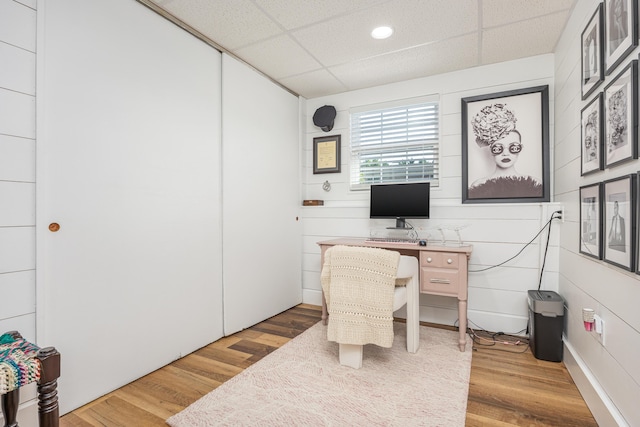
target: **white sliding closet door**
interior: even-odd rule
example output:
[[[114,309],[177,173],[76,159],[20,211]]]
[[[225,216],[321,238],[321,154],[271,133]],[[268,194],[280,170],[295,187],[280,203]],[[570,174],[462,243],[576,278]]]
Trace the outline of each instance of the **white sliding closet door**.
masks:
[[[232,57],[223,54],[223,239],[224,327],[226,335],[260,322],[301,302],[301,223],[297,220],[301,203],[300,196],[299,161],[299,99]]]
[[[222,284],[220,148],[221,54],[133,0],[58,0],[38,2],[37,272],[37,343],[56,346],[62,354],[62,373],[59,381],[61,412],[67,412],[222,337]],[[61,225],[58,232],[48,231],[50,222]]]

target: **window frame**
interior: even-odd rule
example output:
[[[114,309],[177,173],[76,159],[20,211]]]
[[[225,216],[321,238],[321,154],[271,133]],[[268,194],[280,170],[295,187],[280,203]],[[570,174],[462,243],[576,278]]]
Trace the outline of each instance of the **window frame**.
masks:
[[[438,188],[441,180],[441,149],[442,145],[441,128],[441,101],[439,94],[400,99],[394,101],[353,107],[349,111],[350,124],[349,129],[350,133],[349,150],[349,191],[356,191],[369,190],[371,184],[411,182],[430,182],[432,188]],[[433,178],[423,178],[413,179],[409,178],[401,179],[385,179],[384,176],[374,182],[356,182],[356,176],[360,176],[361,164],[360,158],[362,153],[368,153],[381,152],[380,148],[370,150],[362,149],[359,145],[354,148],[354,130],[359,131],[354,123],[354,116],[366,113],[390,113],[395,109],[409,109],[415,106],[435,106],[435,120],[428,124],[436,123],[435,138],[426,138],[422,144],[412,144],[406,140],[399,142],[397,151],[402,151],[400,144],[404,144],[404,148],[427,147],[432,147],[434,161],[433,172]],[[394,168],[390,167],[386,172],[393,174]],[[425,131],[425,138],[430,132]],[[411,173],[406,168],[406,175]],[[428,111],[424,116],[428,119]],[[401,168],[395,168],[396,173]],[[393,152],[387,150],[387,154]],[[381,168],[381,174],[385,173]],[[421,173],[424,174],[424,167]]]

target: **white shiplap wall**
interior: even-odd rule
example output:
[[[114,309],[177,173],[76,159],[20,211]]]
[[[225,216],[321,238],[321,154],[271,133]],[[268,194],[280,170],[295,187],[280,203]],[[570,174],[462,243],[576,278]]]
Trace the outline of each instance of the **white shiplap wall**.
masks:
[[[35,340],[35,310],[36,306],[35,283],[35,136],[36,16],[35,1],[0,0],[0,83],[0,334],[10,330],[19,330],[24,337],[30,340]],[[17,415],[21,425],[36,425],[37,419],[35,410],[24,411],[24,404]],[[21,390],[21,401],[30,406],[35,404],[35,383]],[[0,415],[0,425],[4,421]]]
[[[0,333],[9,330],[19,330],[28,339],[35,339],[35,79],[36,19],[35,2],[20,2],[8,0],[0,0],[0,104],[0,296]]]
[[[555,122],[562,125],[556,125],[555,198],[566,206],[566,219],[559,245],[559,290],[566,300],[568,309],[565,342],[569,351],[565,353],[565,361],[576,383],[600,425],[640,425],[640,412],[637,407],[640,400],[640,365],[637,360],[640,353],[640,311],[637,306],[640,299],[640,276],[586,256],[579,254],[579,187],[640,171],[640,160],[635,160],[581,178],[580,159],[581,136],[580,127],[580,112],[617,74],[630,60],[637,59],[640,49],[636,48],[605,80],[587,100],[581,101],[580,82],[580,56],[581,34],[600,2],[593,0],[579,1],[556,49],[555,86]],[[581,313],[583,307],[593,308],[605,321],[605,345],[601,344],[596,334],[584,331]]]
[[[306,135],[304,142],[303,193],[305,199],[324,199],[325,207],[304,207],[303,278],[303,294],[305,302],[319,304],[321,300],[319,277],[320,257],[317,241],[344,236],[365,237],[391,224],[387,221],[368,219],[368,191],[353,192],[348,189],[349,160],[349,109],[353,107],[434,94],[441,95],[441,186],[432,190],[432,219],[411,221],[422,237],[437,236],[433,229],[439,225],[464,225],[462,236],[465,242],[474,245],[469,268],[474,271],[499,263],[513,256],[534,237],[559,205],[554,203],[461,205],[462,170],[461,149],[461,98],[542,85],[550,86],[550,118],[551,152],[553,157],[553,79],[554,55],[544,55],[368,89],[308,100],[307,105]],[[480,327],[495,331],[516,332],[525,328],[527,321],[527,290],[536,289],[544,252],[545,232],[517,258],[500,268],[469,274],[469,320]],[[342,158],[341,173],[313,175],[312,170],[312,141],[315,136],[342,135]],[[449,298],[421,295],[421,320],[453,325],[457,319],[456,300]],[[558,248],[559,231],[563,224],[554,220],[543,280],[542,289],[557,290]],[[334,128],[327,135],[312,124],[312,116],[316,109],[325,104],[334,105],[338,112]],[[322,184],[326,179],[332,184],[332,191],[322,191]]]

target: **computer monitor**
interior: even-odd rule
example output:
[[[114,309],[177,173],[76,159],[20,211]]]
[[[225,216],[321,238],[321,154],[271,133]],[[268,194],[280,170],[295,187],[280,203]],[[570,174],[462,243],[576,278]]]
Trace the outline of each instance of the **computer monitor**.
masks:
[[[391,228],[399,228],[403,229],[407,228],[406,221],[407,218],[429,218],[430,210],[430,183],[426,182],[416,183],[383,184],[371,185],[370,200],[370,218],[396,218],[396,226]]]

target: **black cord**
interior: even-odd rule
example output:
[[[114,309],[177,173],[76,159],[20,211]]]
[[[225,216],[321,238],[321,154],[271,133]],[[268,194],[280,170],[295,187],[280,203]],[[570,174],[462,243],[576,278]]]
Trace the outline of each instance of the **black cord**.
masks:
[[[539,279],[538,291],[540,290],[544,268],[546,261],[546,257],[548,249],[550,237],[551,228],[551,224],[554,219],[561,219],[562,211],[554,211],[549,220],[540,230],[517,254],[503,262],[499,264],[482,269],[478,270],[469,270],[469,272],[480,272],[488,270],[502,265],[517,257],[527,247],[543,232],[546,227],[548,227],[548,231],[546,244],[544,257]],[[525,329],[527,335],[529,335],[530,326],[529,324],[530,320],[527,318],[527,325]],[[473,335],[469,331],[469,335],[474,343],[476,345],[476,342]],[[474,347],[474,350],[478,351],[478,348]],[[471,332],[474,329],[469,328]],[[557,213],[560,216],[556,216]],[[527,343],[527,349],[529,346]]]
[[[515,332],[490,332],[481,326],[470,320],[468,320],[468,323],[473,325],[474,326],[475,326],[478,331],[482,331],[488,334],[494,334],[508,336],[521,340],[526,339],[526,338],[519,335],[518,334],[525,332],[525,329]],[[473,328],[469,328],[469,330],[473,330]],[[456,320],[457,324],[458,320]]]
[[[510,352],[511,353],[524,353],[530,348],[529,340],[525,338],[503,333],[502,332],[492,333],[485,330],[479,330],[477,331],[470,327],[468,333],[473,343],[473,350],[477,351],[481,349]],[[497,347],[496,344],[510,345],[516,347],[525,347],[519,351],[507,350],[506,347]],[[485,337],[480,335],[479,331],[487,336]],[[500,337],[509,338],[507,339],[500,339]]]
[[[540,290],[541,286],[544,269],[545,266],[547,253],[549,245],[551,226],[549,225],[548,230],[547,237],[543,259],[543,263],[542,264],[539,278],[538,291]],[[553,219],[555,218],[554,216],[555,212],[553,213],[551,217],[549,224],[550,224]]]
[[[518,256],[545,230],[545,228],[549,227],[549,235],[550,233],[550,225],[553,219],[559,219],[554,215],[560,211],[555,211],[549,220],[530,241],[522,247],[520,251],[510,258],[496,265],[490,266],[482,269],[474,270],[468,270],[468,272],[481,272],[489,270],[503,265],[512,260]],[[545,260],[546,258],[546,249],[545,251]],[[548,245],[548,238],[547,240],[547,247]],[[544,266],[544,260],[543,262],[543,268]]]

